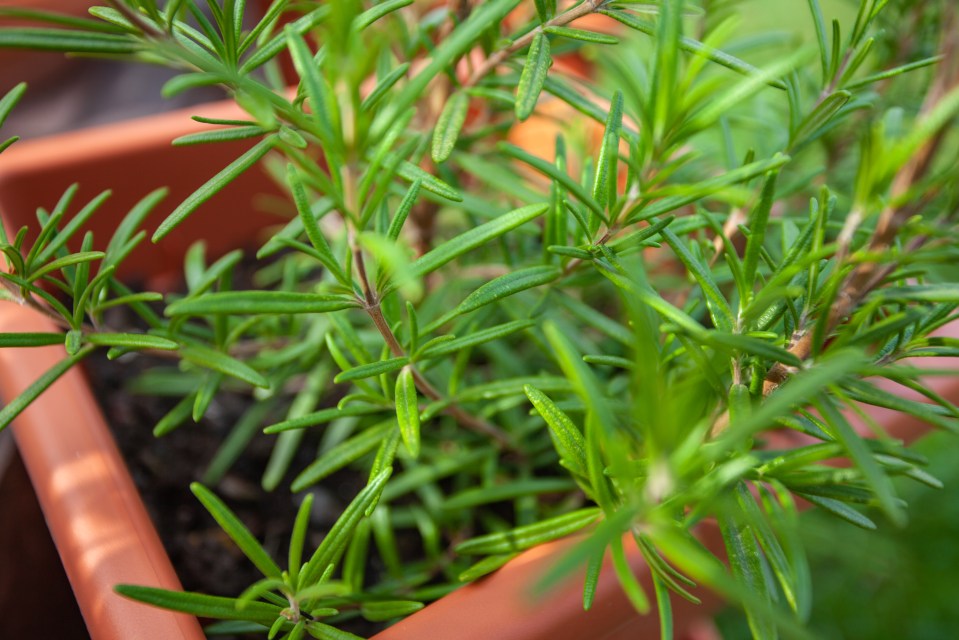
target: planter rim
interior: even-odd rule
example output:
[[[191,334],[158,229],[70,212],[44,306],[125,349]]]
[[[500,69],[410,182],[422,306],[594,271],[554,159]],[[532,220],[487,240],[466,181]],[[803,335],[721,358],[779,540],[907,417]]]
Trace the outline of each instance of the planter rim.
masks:
[[[131,638],[181,640],[201,640],[204,636],[196,618],[145,607],[113,593],[115,583],[136,583],[179,590],[180,584],[80,369],[73,369],[52,385],[45,394],[21,414],[11,427],[84,619],[95,640],[121,640]],[[17,394],[66,356],[63,346],[26,349],[0,349],[0,384],[6,393]],[[8,303],[0,306],[0,331],[57,331],[53,323],[33,310]]]
[[[24,140],[7,149],[0,157],[0,190],[6,182],[24,174],[48,171],[76,163],[79,157],[91,163],[116,154],[156,148],[159,145],[168,145],[172,138],[211,129],[213,126],[192,120],[191,116],[201,113],[205,117],[228,119],[246,116],[232,100],[223,100],[165,112],[148,116],[88,127],[66,132]],[[110,144],[103,144],[105,138],[110,138]]]

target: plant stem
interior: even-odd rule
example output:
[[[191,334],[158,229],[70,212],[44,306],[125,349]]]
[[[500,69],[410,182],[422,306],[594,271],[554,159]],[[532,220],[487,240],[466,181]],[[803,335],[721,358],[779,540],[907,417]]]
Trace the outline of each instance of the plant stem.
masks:
[[[881,212],[877,226],[866,248],[868,253],[882,253],[891,250],[902,225],[926,204],[924,200],[901,203],[909,191],[926,176],[947,132],[945,124],[897,171],[891,187],[890,204]],[[852,314],[865,297],[898,267],[897,261],[887,263],[863,262],[854,267],[844,280],[835,299],[828,312],[824,335],[829,335]],[[955,30],[956,21],[954,13],[946,22],[943,46],[944,62],[926,96],[920,114],[928,114],[951,91],[959,86],[959,64],[955,59],[959,52],[959,35]],[[813,353],[815,333],[805,326],[795,331],[789,350],[801,360],[806,359]],[[777,389],[790,375],[792,369],[778,362],[766,373],[762,394],[768,395]],[[926,242],[926,237],[918,237],[909,245],[914,250]],[[840,246],[838,252],[840,256],[846,255],[849,248]],[[846,234],[851,241],[853,232]]]
[[[469,77],[463,84],[463,88],[475,86],[487,75],[506,60],[512,54],[530,45],[534,38],[547,27],[564,26],[575,20],[601,9],[607,0],[584,0],[584,1],[549,21],[538,26],[488,57]]]
[[[351,248],[364,297],[361,303],[395,357],[405,357],[407,354],[383,315],[379,298],[369,280],[362,249],[355,243],[355,237],[351,227],[350,238]],[[503,430],[466,411],[455,403],[451,403],[444,409],[445,413],[467,428],[493,439],[500,448],[514,449],[509,437]],[[443,396],[425,377],[416,367],[411,365],[410,369],[416,386],[423,395],[434,401],[444,401]]]
[[[469,429],[493,439],[501,448],[513,448],[507,434],[497,427],[469,413],[454,403],[450,403],[443,411]],[[364,307],[395,357],[403,357],[407,355],[383,315],[379,303]],[[416,367],[411,366],[410,369],[417,387],[425,396],[434,401],[443,401],[443,396],[423,375]]]

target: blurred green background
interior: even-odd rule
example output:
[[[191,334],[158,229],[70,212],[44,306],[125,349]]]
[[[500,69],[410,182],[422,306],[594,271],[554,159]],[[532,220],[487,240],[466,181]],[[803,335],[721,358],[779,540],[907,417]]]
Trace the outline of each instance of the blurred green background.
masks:
[[[911,481],[897,482],[898,494],[909,503],[909,524],[901,530],[884,520],[879,512],[867,514],[880,526],[878,531],[865,531],[824,513],[810,512],[802,514],[803,536],[811,564],[814,602],[808,627],[814,637],[826,640],[946,640],[959,637],[959,583],[955,577],[959,565],[959,467],[956,463],[956,435],[937,432],[916,443],[915,450],[929,458],[928,471],[945,483],[943,490],[934,490]],[[728,610],[717,616],[717,624],[726,640],[750,638],[744,617],[736,611]]]

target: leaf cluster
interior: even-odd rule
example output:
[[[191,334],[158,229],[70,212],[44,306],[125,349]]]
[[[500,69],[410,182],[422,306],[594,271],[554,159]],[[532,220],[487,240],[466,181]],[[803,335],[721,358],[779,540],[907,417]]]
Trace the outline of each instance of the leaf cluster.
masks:
[[[151,236],[156,243],[241,174],[262,164],[288,193],[288,220],[259,247],[255,285],[240,284],[240,250],[208,260],[200,237],[184,259],[185,290],[177,294],[135,293],[113,277],[117,267],[148,234],[140,228],[164,192],[149,193],[124,219],[102,252],[82,230],[108,193],[76,209],[72,187],[50,212],[39,210],[37,230],[2,236],[5,296],[54,318],[63,333],[4,334],[0,347],[66,346],[67,358],[0,413],[0,429],[89,351],[105,346],[113,358],[134,351],[166,352],[179,369],[157,368],[133,384],[179,400],[154,429],[157,436],[204,417],[220,390],[242,390],[252,402],[192,492],[264,577],[235,599],[120,585],[120,594],[155,605],[225,621],[217,629],[259,628],[272,638],[346,638],[350,618],[389,621],[505,564],[526,549],[582,530],[590,534],[543,577],[544,584],[585,565],[584,608],[591,607],[606,552],[626,595],[640,613],[657,606],[665,638],[672,635],[671,593],[698,603],[701,584],[743,604],[754,638],[803,633],[812,591],[798,528],[800,499],[863,529],[879,526],[861,508],[875,505],[891,524],[906,519],[892,476],[938,486],[917,456],[870,418],[870,407],[888,408],[943,430],[956,430],[959,409],[928,381],[940,371],[909,359],[958,355],[957,339],[935,334],[956,319],[955,257],[956,160],[943,153],[959,106],[959,74],[947,64],[951,40],[943,35],[941,54],[878,46],[888,3],[861,0],[854,23],[826,25],[818,0],[808,0],[815,41],[799,48],[738,35],[734,2],[497,0],[430,10],[406,0],[293,3],[276,0],[258,17],[240,0],[131,0],[92,9],[89,20],[31,13],[49,27],[0,30],[0,45],[136,58],[182,71],[163,88],[167,96],[208,84],[224,87],[248,116],[233,121],[196,117],[211,129],[175,141],[182,146],[250,139],[248,149],[177,206]],[[363,488],[304,562],[310,493],[302,501],[284,571],[212,491],[260,428],[277,437],[261,484],[271,491],[289,477],[296,493],[347,470],[366,480]],[[111,329],[105,311],[128,305],[144,323],[141,333]],[[718,521],[726,552],[704,549],[693,533],[705,520]],[[319,452],[305,469],[292,468],[308,431],[320,434]],[[950,32],[948,10],[937,5],[909,15]],[[412,558],[401,556],[398,532],[414,532],[421,543]],[[627,563],[627,547],[642,553],[650,574],[638,577]],[[565,65],[593,60],[596,81],[582,80]],[[0,102],[0,122],[24,90],[20,86]],[[530,124],[546,125],[551,134],[523,137]],[[375,561],[385,569],[371,581],[366,567]],[[606,20],[603,30],[579,22],[586,17]],[[917,396],[888,393],[886,383]]]

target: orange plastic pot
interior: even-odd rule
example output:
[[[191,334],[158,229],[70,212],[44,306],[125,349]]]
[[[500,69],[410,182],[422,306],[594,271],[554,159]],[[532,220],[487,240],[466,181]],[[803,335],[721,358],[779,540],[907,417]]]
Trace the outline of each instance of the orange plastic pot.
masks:
[[[50,52],[3,49],[0,53],[0,96],[21,81],[26,81],[35,89],[50,83],[58,78],[62,78],[77,66],[78,60],[66,58],[59,52]],[[77,17],[85,17],[89,7],[96,3],[91,0],[0,0],[0,9],[28,9],[34,11],[52,12]],[[11,16],[0,16],[0,27],[27,26],[48,26],[39,21]]]

